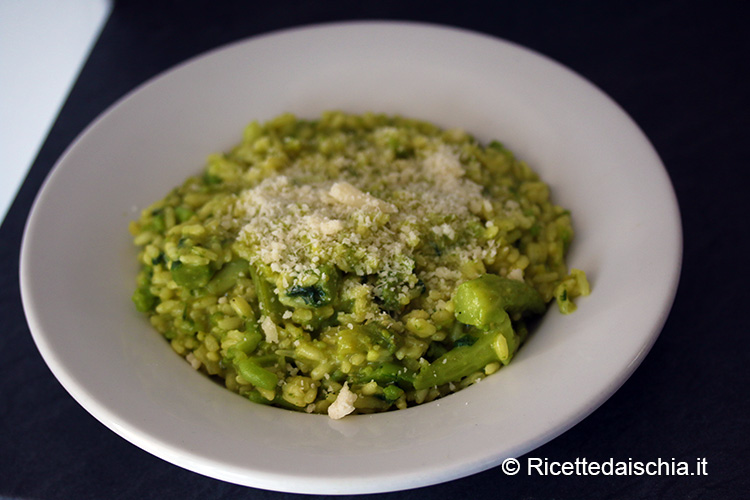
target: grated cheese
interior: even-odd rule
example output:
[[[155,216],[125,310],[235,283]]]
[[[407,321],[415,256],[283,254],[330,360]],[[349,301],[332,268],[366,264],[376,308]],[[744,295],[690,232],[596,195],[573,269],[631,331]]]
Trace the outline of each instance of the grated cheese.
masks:
[[[483,187],[467,178],[457,152],[439,141],[422,156],[388,162],[377,147],[371,146],[360,153],[368,158],[368,162],[358,167],[356,175],[340,172],[334,180],[316,171],[325,169],[309,159],[292,163],[280,174],[263,180],[255,186],[240,193],[233,210],[241,227],[238,240],[247,250],[244,258],[267,265],[282,278],[277,282],[286,287],[292,286],[303,276],[315,272],[321,265],[329,264],[361,276],[376,275],[382,278],[380,287],[389,286],[405,301],[420,279],[444,290],[442,297],[446,299],[460,279],[460,274],[430,276],[430,270],[493,256],[497,250],[495,241],[468,235],[466,228],[474,221],[485,224],[470,207],[477,202],[480,209],[490,202],[482,197]],[[421,263],[427,272],[409,282],[397,282],[393,276],[413,274],[414,264],[423,247],[428,245],[448,247],[445,252]],[[326,162],[343,165],[352,159],[341,156]]]
[[[523,270],[517,268],[510,271],[507,276],[510,280],[511,279],[519,281],[524,281],[524,275]]]
[[[276,326],[271,318],[265,315],[261,322],[261,328],[265,335],[267,342],[272,343],[278,343],[278,339],[279,339],[277,326]]]
[[[328,408],[328,414],[331,419],[340,419],[353,412],[355,408],[353,404],[357,400],[357,395],[349,390],[348,383],[345,382],[335,400]]]

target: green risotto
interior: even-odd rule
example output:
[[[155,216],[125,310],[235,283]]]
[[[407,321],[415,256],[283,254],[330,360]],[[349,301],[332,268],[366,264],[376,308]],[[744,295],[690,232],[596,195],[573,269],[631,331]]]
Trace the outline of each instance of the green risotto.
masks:
[[[567,269],[564,257],[573,236],[570,212],[550,202],[549,187],[527,166],[496,140],[485,146],[461,130],[444,130],[426,122],[376,114],[352,115],[329,111],[316,120],[303,120],[286,113],[264,124],[254,122],[245,128],[241,142],[229,152],[211,155],[202,174],[191,178],[147,209],[130,226],[141,266],[133,299],[135,305],[189,364],[254,402],[339,418],[351,413],[368,413],[399,409],[430,401],[473,384],[508,364],[528,334],[527,321],[543,313],[553,299],[563,314],[575,310],[573,298],[590,293],[584,272]]]

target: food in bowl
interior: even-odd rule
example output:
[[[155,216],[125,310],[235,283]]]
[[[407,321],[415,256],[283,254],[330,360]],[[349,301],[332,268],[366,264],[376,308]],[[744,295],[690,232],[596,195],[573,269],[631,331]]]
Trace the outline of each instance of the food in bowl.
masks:
[[[246,127],[241,142],[229,152],[209,156],[204,173],[191,178],[145,210],[130,226],[141,267],[132,301],[187,362],[251,401],[339,418],[349,414],[389,411],[431,401],[477,382],[508,364],[529,333],[527,321],[544,313],[553,299],[563,314],[575,310],[574,298],[590,292],[584,271],[567,269],[565,255],[573,236],[570,212],[550,202],[549,187],[523,162],[497,141],[484,145],[460,129],[445,130],[424,121],[372,113],[356,115],[328,111],[314,121],[283,114],[263,124],[254,122]]]

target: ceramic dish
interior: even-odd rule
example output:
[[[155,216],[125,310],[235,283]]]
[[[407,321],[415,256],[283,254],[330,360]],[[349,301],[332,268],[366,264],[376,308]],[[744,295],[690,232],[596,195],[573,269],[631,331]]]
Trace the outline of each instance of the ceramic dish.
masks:
[[[82,406],[117,434],[166,461],[213,478],[266,489],[310,493],[363,493],[415,488],[472,474],[534,449],[576,424],[608,398],[643,360],[667,317],[677,285],[682,250],[678,208],[667,174],[649,141],[627,115],[602,92],[563,66],[522,47],[483,35],[442,27],[403,23],[345,23],[296,29],[262,36],[221,48],[183,64],[136,89],[96,120],[62,156],[39,193],[26,227],[21,260],[22,298],[35,343],[55,376]],[[577,237],[569,253],[569,265],[586,270],[594,290],[591,296],[579,300],[577,313],[564,317],[551,308],[510,366],[479,384],[430,404],[386,414],[347,417],[341,421],[253,404],[210,381],[177,356],[130,303],[137,266],[127,224],[140,210],[201,169],[206,156],[236,144],[245,124],[287,111],[311,118],[328,109],[397,113],[468,130],[482,140],[500,139],[551,184],[554,201],[572,210]]]

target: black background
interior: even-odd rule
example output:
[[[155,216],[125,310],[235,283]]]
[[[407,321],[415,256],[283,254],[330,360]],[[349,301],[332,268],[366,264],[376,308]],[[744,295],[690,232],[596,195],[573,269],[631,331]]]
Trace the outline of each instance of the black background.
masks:
[[[357,2],[143,1],[118,2],[0,230],[0,497],[29,499],[290,498],[297,496],[246,488],[200,476],[155,458],[111,432],[82,409],[59,385],[35,348],[24,317],[18,285],[18,257],[23,228],[36,192],[59,156],[91,120],[128,91],[171,66],[220,45],[273,30],[314,23],[356,19],[411,20],[456,26],[490,34],[524,45],[561,62],[599,86],[629,113],[652,141],[672,178],[683,218],[684,250],[682,276],[673,309],[660,337],[639,369],[614,396],[577,426],[527,455],[561,461],[584,457],[590,461],[675,459],[692,463],[705,456],[708,476],[570,477],[506,477],[498,467],[463,479],[430,487],[381,495],[385,498],[519,498],[523,499],[680,498],[748,498],[750,491],[749,369],[747,295],[748,271],[747,170],[750,101],[748,71],[750,39],[743,2],[702,1],[508,2]]]

